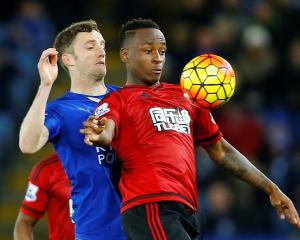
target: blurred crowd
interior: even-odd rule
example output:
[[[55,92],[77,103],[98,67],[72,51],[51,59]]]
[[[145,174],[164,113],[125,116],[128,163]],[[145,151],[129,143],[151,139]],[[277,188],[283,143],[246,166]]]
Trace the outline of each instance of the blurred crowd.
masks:
[[[69,19],[63,12],[70,11],[68,4],[60,5],[60,14],[55,12],[57,6],[50,2],[26,1],[18,5],[14,15],[2,19],[0,23],[0,77],[1,81],[0,108],[0,158],[1,166],[19,163],[13,159],[12,151],[16,149],[19,124],[33,98],[39,83],[36,65],[42,50],[52,45],[53,39],[57,31],[75,21],[91,18],[96,19],[105,30],[107,24],[112,29],[103,37],[113,42],[106,42],[112,52],[118,52],[116,37],[119,26],[132,17],[150,17],[160,25],[167,39],[168,49],[167,60],[163,76],[164,81],[179,83],[180,72],[185,64],[195,56],[205,53],[213,53],[221,56],[229,61],[235,70],[237,77],[237,88],[233,99],[224,106],[213,113],[226,139],[244,154],[260,169],[280,186],[294,202],[299,211],[300,209],[300,56],[300,0],[294,0],[167,0],[163,1],[155,0],[124,0],[104,1],[87,1],[84,8],[75,2]],[[300,239],[299,232],[278,218],[274,209],[270,207],[267,195],[235,179],[216,167],[199,148],[198,161],[198,174],[200,206],[203,211],[208,239],[248,239],[244,236],[254,235],[259,239]]]
[[[6,21],[0,22],[0,75],[1,83],[0,106],[0,160],[1,166],[6,165],[11,159],[8,158],[17,143],[17,134],[20,123],[30,105],[39,83],[38,78],[38,73],[36,69],[37,62],[43,49],[47,48],[52,45],[55,32],[53,21],[47,15],[42,5],[36,2],[26,1],[18,6],[14,15]]]

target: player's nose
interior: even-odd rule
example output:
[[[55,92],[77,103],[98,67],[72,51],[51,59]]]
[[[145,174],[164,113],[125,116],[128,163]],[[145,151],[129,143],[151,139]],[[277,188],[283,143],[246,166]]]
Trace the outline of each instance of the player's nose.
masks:
[[[158,63],[162,63],[164,59],[164,56],[163,56],[157,51],[153,53],[153,62]]]

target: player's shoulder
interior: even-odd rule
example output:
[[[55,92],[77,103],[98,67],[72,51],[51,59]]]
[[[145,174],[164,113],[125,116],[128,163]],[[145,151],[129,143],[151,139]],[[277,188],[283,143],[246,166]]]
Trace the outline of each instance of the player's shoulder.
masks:
[[[163,82],[162,84],[161,82],[161,87],[164,89],[175,90],[173,91],[178,91],[182,92],[181,87],[177,84],[175,84]]]
[[[108,94],[107,94],[101,99],[100,103],[101,105],[101,102],[108,100],[106,99],[110,99],[119,98],[120,97],[120,93],[123,89],[122,87],[111,85],[106,85],[106,87],[107,87],[109,91]]]
[[[62,165],[59,158],[56,154],[53,154],[39,162],[32,168],[30,175],[30,179],[31,181],[35,181],[39,179],[42,176],[47,175],[51,175],[51,174],[54,170],[62,168]]]
[[[74,98],[75,94],[73,94],[69,91],[67,91],[64,95],[59,97],[55,99],[50,100],[47,104],[47,111],[52,110],[54,111],[60,109],[64,107],[67,101],[74,100]]]
[[[170,95],[172,95],[182,99],[182,101],[188,101],[187,97],[184,94],[184,93],[181,88],[178,84],[164,83],[163,82],[160,86],[160,91],[165,92]]]

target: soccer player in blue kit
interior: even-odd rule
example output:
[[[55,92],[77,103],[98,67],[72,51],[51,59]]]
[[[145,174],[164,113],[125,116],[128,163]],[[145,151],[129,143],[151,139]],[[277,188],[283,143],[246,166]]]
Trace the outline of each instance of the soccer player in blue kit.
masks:
[[[98,103],[105,95],[117,89],[117,87],[104,84],[104,78],[106,73],[105,56],[105,42],[96,23],[92,20],[74,23],[60,32],[55,39],[54,48],[49,48],[42,53],[38,65],[41,82],[35,98],[21,125],[19,141],[20,150],[24,153],[34,153],[41,149],[47,142],[51,142],[60,158],[73,188],[71,196],[73,204],[73,219],[75,223],[75,234],[77,240],[116,240],[125,239],[121,228],[120,209],[120,197],[118,189],[119,170],[118,161],[110,147],[91,147],[83,143],[84,136],[79,133],[83,121],[92,114]],[[70,90],[63,96],[47,104],[49,94],[58,74],[57,61],[68,71],[71,81]]]

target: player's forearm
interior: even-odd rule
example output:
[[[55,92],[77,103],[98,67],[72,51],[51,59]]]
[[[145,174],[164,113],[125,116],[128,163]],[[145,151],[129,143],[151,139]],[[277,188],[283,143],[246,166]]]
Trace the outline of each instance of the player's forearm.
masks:
[[[14,230],[14,240],[32,240],[34,239],[33,234],[33,226],[29,223],[20,221],[16,223]]]
[[[51,90],[51,86],[40,85],[36,96],[21,125],[19,137],[19,146],[22,152],[27,153],[33,153],[40,149],[45,142],[41,142],[41,138],[45,138],[43,134],[45,115],[45,111],[48,98]]]
[[[277,188],[277,186],[258,169],[244,156],[239,152],[235,148],[228,144],[225,148],[225,153],[223,157],[223,161],[218,164],[240,179],[244,181],[261,189],[269,194]]]

